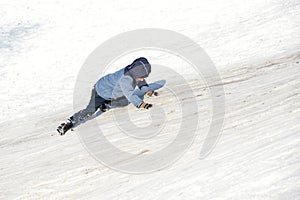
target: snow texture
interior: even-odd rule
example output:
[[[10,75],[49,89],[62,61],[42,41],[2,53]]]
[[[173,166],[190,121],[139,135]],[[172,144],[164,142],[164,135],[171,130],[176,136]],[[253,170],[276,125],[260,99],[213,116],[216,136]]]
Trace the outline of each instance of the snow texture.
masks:
[[[262,199],[283,200],[300,199],[300,34],[300,0],[252,0],[242,1],[232,0],[148,1],[127,0],[121,1],[70,1],[31,0],[33,1],[1,0],[0,5],[0,135],[0,199],[187,199]],[[226,113],[222,135],[214,150],[204,159],[198,159],[205,135],[210,123],[211,105],[209,90],[203,81],[194,76],[187,64],[174,56],[149,50],[134,52],[119,59],[106,72],[128,65],[137,56],[144,56],[154,63],[170,66],[184,75],[194,92],[199,108],[199,125],[196,138],[190,149],[173,165],[165,169],[154,173],[137,175],[117,172],[100,164],[86,151],[75,131],[60,137],[55,130],[57,125],[73,113],[73,91],[77,74],[88,55],[100,44],[113,36],[123,32],[141,28],[160,28],[172,30],[186,35],[198,43],[208,54],[216,66],[222,78],[226,100]],[[94,119],[105,130],[105,134],[118,148],[133,152],[144,150],[150,153],[162,148],[176,136],[175,131],[180,126],[181,118],[178,102],[167,89],[163,88],[159,96],[148,100],[155,105],[160,105],[169,112],[163,133],[145,143],[128,138],[115,125],[110,112]],[[144,125],[150,122],[147,112],[137,110],[132,106],[128,106],[132,119]],[[181,93],[185,89],[173,78],[165,74],[162,78],[166,79],[168,84],[174,84]],[[81,126],[87,130],[91,128],[88,122]],[[117,110],[122,114],[127,108]],[[152,80],[156,80],[154,68]]]

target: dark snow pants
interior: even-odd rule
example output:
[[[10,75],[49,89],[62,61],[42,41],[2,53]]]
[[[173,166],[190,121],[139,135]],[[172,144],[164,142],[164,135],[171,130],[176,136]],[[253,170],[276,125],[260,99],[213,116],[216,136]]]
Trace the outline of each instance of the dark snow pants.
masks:
[[[102,104],[107,104],[111,101],[107,100],[106,100],[98,95],[95,89],[96,88],[93,88],[91,93],[91,97],[89,103],[86,108],[79,111],[72,116],[70,118],[74,126],[83,121],[85,121],[93,115],[98,109]]]

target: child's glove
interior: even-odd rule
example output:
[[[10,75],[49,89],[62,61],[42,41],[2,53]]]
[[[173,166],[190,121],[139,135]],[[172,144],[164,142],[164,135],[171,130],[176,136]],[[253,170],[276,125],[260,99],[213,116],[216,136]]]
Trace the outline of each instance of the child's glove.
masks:
[[[140,108],[147,109],[148,109],[152,107],[154,105],[147,103],[143,102],[139,105],[138,109],[139,108],[142,109]]]
[[[151,95],[158,96],[158,92],[154,91],[150,91],[150,90],[145,93],[148,97],[149,97],[153,96]]]

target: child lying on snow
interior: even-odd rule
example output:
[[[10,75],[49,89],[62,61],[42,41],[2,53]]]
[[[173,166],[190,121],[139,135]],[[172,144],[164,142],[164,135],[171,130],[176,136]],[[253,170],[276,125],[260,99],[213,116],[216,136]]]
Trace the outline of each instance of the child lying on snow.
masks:
[[[93,115],[99,109],[103,112],[107,111],[111,106],[112,101],[116,102],[120,102],[123,106],[127,105],[131,103],[138,108],[144,109],[148,109],[152,107],[152,104],[147,103],[143,102],[142,97],[146,94],[147,96],[158,95],[158,93],[150,90],[149,86],[145,80],[149,75],[151,71],[151,66],[146,58],[141,57],[137,59],[131,64],[120,70],[114,73],[105,76],[99,79],[93,88],[90,101],[86,108],[76,113],[72,116],[65,122],[58,126],[57,131],[61,134],[59,135],[64,135],[68,130],[84,121],[85,121]],[[135,89],[137,85],[139,89]]]

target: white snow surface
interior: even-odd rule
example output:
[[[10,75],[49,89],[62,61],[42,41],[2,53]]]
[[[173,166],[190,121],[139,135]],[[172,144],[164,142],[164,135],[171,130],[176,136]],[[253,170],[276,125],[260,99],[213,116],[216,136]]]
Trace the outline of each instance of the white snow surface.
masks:
[[[300,26],[300,0],[264,0],[240,1],[236,0],[144,1],[131,0],[117,1],[73,1],[30,0],[30,1],[0,0],[0,157],[0,199],[185,199],[273,199],[283,200],[300,199]],[[195,141],[191,147],[179,160],[169,167],[155,173],[134,175],[118,172],[106,167],[94,159],[85,149],[76,132],[69,132],[63,137],[58,135],[55,130],[58,125],[73,113],[73,93],[77,75],[84,61],[93,50],[103,42],[120,33],[141,28],[159,28],[172,30],[188,36],[200,45],[208,54],[216,66],[222,78],[226,101],[226,111],[222,135],[215,148],[206,159],[199,159],[199,153],[209,125],[209,117],[212,111],[210,97],[207,86],[202,81],[195,78],[185,63],[172,56],[151,51],[134,52],[113,63],[108,72],[123,67],[131,62],[137,56],[146,56],[151,63],[164,64],[183,74],[195,93],[199,109],[199,124]],[[115,125],[110,111],[95,119],[111,140],[114,145],[132,152],[138,152],[146,148],[151,152],[163,147],[174,138],[174,131],[180,126],[181,118],[177,100],[171,97],[167,89],[163,88],[160,95],[148,101],[171,110],[165,132],[157,138],[145,143],[129,141]],[[136,121],[148,123],[148,113],[129,106],[128,108]],[[185,91],[176,80],[166,74],[167,84],[178,84],[179,91]],[[83,124],[83,128],[89,129],[90,122]],[[126,109],[119,109],[121,114]]]

